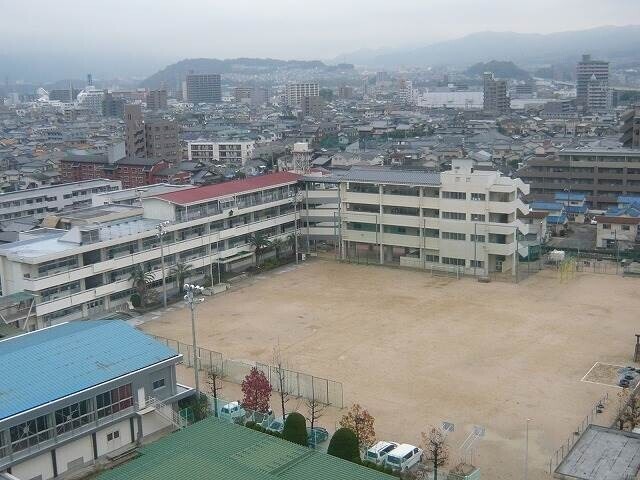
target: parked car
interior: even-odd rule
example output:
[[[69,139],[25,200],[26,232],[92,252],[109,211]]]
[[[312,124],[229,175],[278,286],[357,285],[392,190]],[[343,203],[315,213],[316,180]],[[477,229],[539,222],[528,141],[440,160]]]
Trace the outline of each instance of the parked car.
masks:
[[[394,442],[384,441],[379,441],[374,445],[368,449],[365,455],[365,460],[378,464],[383,464],[388,454],[389,453],[398,447],[398,444]]]
[[[308,446],[315,446],[319,444],[328,440],[329,436],[328,432],[325,428],[321,427],[314,427],[313,429],[309,428],[307,429],[308,437]]]
[[[266,428],[266,430],[273,432],[282,433],[284,428],[284,424],[288,415],[287,413],[284,418],[282,417],[277,418],[272,421]]]
[[[219,418],[224,419],[238,423],[242,423],[242,419],[244,419],[246,412],[242,407],[238,401],[234,401],[226,404],[221,407],[219,413]]]
[[[385,465],[390,467],[395,471],[406,471],[416,464],[421,461],[423,452],[422,449],[409,444],[401,444],[386,455]]]

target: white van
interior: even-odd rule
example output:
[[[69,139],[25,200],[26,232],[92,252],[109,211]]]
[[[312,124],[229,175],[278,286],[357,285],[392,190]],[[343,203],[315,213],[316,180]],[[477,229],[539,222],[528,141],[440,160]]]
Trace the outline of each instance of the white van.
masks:
[[[375,445],[368,449],[365,455],[365,460],[372,462],[376,464],[383,464],[386,458],[388,453],[398,447],[398,444],[394,442],[382,441],[378,441]]]
[[[219,418],[226,419],[232,421],[237,422],[243,419],[246,413],[242,407],[239,402],[235,401],[226,404],[221,407],[219,414]]]
[[[401,444],[389,453],[388,453],[385,461],[385,465],[390,467],[394,470],[399,471],[406,471],[422,459],[423,450],[422,449],[409,444]]]

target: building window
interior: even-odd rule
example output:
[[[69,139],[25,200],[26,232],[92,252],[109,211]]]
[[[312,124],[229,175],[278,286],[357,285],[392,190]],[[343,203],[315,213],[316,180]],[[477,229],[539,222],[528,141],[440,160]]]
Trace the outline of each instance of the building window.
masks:
[[[622,230],[627,231],[631,230],[630,229],[630,226],[628,225],[623,225],[621,226]]]
[[[96,396],[96,408],[99,419],[109,415],[113,414],[130,407],[133,405],[132,390],[132,384],[128,384],[103,393]]]
[[[485,216],[484,214],[476,214],[472,213],[470,219],[471,217],[471,221],[480,222],[485,222],[486,217]]]
[[[604,224],[603,222],[602,227],[604,229],[610,229],[611,227],[611,225],[609,224]]]
[[[485,235],[479,235],[471,234],[470,237],[470,241],[474,242],[483,243],[485,242]]]
[[[442,262],[443,264],[460,266],[465,266],[465,259],[454,258],[450,257],[442,257]]]
[[[41,416],[34,419],[9,428],[11,444],[11,450],[14,452],[20,451],[36,445],[51,438],[51,431],[49,427],[49,416]]]
[[[465,213],[457,212],[449,212],[443,211],[442,214],[442,219],[457,220],[466,220],[466,215]]]
[[[114,440],[115,439],[119,438],[119,431],[117,430],[115,431],[107,434],[107,441],[109,442]]]
[[[466,234],[462,233],[454,232],[442,232],[442,239],[445,240],[456,240],[465,241],[466,239]]]
[[[439,263],[439,256],[437,255],[424,255],[424,259],[426,262]]]
[[[442,198],[445,199],[466,200],[466,193],[464,192],[458,192],[442,191]]]
[[[165,385],[165,381],[164,377],[153,382],[153,389],[156,390],[164,387]]]
[[[55,411],[56,431],[58,435],[78,428],[92,421],[93,419],[93,414],[89,400],[86,400],[79,402]]]
[[[470,260],[470,267],[477,268],[484,268],[484,261],[476,260]]]

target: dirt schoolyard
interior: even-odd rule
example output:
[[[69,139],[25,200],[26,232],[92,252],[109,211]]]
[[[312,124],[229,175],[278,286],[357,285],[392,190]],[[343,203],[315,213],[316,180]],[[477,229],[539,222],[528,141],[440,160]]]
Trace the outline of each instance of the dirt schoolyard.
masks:
[[[419,444],[421,432],[446,420],[455,424],[455,432],[449,436],[451,467],[462,457],[459,447],[475,425],[485,426],[486,436],[477,442],[472,457],[484,477],[504,479],[523,476],[526,418],[531,419],[529,429],[529,477],[548,478],[549,457],[571,435],[599,398],[607,391],[612,400],[601,415],[601,424],[609,424],[617,406],[616,387],[582,380],[596,362],[630,366],[638,327],[637,313],[640,309],[639,280],[612,275],[581,274],[562,284],[554,271],[543,271],[518,284],[493,282],[485,285],[470,278],[459,280],[431,276],[425,272],[318,261],[251,278],[197,307],[198,345],[223,353],[228,358],[270,362],[274,345],[279,343],[292,369],[344,382],[345,404],[360,403],[375,416],[377,438]],[[192,335],[187,309],[169,311],[140,327],[147,332],[189,343]]]

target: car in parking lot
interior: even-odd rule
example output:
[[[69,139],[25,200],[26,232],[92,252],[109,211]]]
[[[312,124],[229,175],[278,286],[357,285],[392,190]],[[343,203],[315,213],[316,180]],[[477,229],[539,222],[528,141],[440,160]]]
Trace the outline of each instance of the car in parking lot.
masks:
[[[313,429],[309,428],[307,429],[308,437],[308,446],[313,447],[321,443],[327,441],[329,437],[329,433],[324,427],[320,427],[314,426]]]
[[[398,443],[394,442],[386,441],[379,441],[365,452],[365,460],[377,464],[384,464],[386,458],[388,453],[389,453],[398,447]]]
[[[283,432],[284,426],[285,421],[289,414],[287,414],[283,417],[279,417],[273,420],[269,424],[266,428],[267,431],[275,432],[280,434]]]
[[[247,413],[237,400],[226,404],[221,407],[219,411],[219,418],[228,420],[232,421],[236,423],[241,423]]]
[[[401,444],[386,455],[385,465],[390,467],[395,471],[406,471],[422,460],[423,450],[415,446],[408,444]]]

